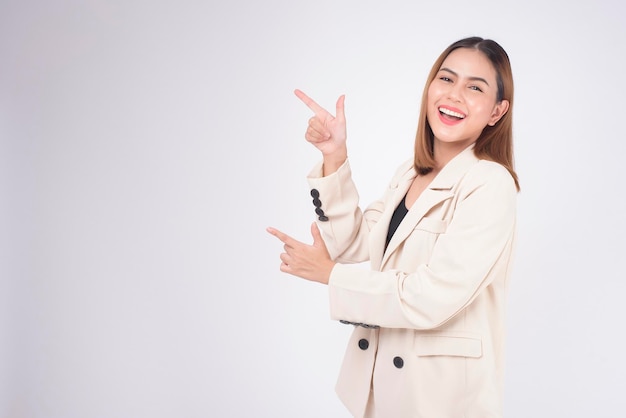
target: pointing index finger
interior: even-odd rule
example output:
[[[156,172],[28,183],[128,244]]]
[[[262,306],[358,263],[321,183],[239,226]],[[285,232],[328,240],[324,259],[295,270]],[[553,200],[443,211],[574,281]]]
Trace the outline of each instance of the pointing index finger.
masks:
[[[297,97],[318,116],[324,116],[330,114],[312,99],[300,90],[296,89],[294,92]]]
[[[268,226],[267,230],[270,234],[276,237],[285,244],[289,246],[293,246],[294,244],[298,243],[298,241],[286,234],[274,228]]]

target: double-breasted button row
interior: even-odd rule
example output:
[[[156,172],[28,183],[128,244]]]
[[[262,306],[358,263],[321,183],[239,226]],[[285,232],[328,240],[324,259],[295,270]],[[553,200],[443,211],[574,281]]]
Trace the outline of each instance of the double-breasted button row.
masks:
[[[318,216],[319,221],[328,221],[328,217],[326,216],[325,216],[324,212],[321,207],[322,203],[320,199],[319,200],[320,195],[318,190],[316,189],[312,189],[311,191],[311,195],[313,198],[313,203],[315,207],[315,211]]]
[[[395,367],[399,369],[403,368],[404,364],[404,360],[399,356],[397,356],[393,358],[393,363]],[[369,347],[369,342],[367,339],[363,338],[358,341],[358,347],[362,350],[366,351]]]

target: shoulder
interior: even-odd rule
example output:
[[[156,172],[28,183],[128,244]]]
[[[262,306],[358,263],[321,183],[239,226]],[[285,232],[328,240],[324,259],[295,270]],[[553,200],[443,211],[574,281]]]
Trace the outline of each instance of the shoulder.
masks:
[[[478,162],[469,170],[462,183],[464,183],[464,188],[474,189],[478,187],[482,187],[487,186],[505,190],[516,193],[516,188],[514,178],[503,165],[489,160],[478,160]]]
[[[475,172],[478,174],[487,174],[497,176],[510,177],[512,181],[512,177],[506,168],[502,165],[496,162],[488,160],[480,159],[474,167]]]
[[[391,181],[391,185],[397,185],[398,182],[405,178],[415,177],[416,172],[414,166],[414,159],[408,159],[401,163],[397,168],[393,176]]]

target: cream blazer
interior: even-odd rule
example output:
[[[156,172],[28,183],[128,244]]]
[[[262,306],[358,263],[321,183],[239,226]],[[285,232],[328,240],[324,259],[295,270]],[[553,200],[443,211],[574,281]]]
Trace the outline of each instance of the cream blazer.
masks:
[[[410,209],[385,250],[386,235],[392,214],[406,193],[416,174],[411,160],[400,166],[382,197],[362,212],[348,161],[335,173],[323,178],[321,163],[307,176],[319,217],[317,221],[332,257],[338,262],[331,273],[329,288],[331,318],[354,324],[354,331],[348,344],[336,387],[340,399],[355,417],[364,417],[369,396],[373,396],[376,418],[494,418],[502,416],[505,302],[515,237],[517,191],[512,176],[503,166],[493,162],[477,159],[471,145],[446,165]],[[354,265],[369,260],[371,266]]]

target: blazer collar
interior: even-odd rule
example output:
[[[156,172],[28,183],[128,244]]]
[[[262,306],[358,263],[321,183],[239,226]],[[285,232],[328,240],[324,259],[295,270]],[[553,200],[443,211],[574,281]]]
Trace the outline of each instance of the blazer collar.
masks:
[[[428,188],[431,189],[452,189],[475,163],[476,163],[480,160],[473,153],[474,143],[462,151],[445,165],[438,175],[434,178]]]
[[[419,222],[433,207],[442,202],[453,197],[456,186],[473,165],[479,161],[473,152],[473,143],[447,163],[415,202],[402,221],[393,236],[386,250],[384,250],[385,237],[376,241],[380,248],[375,248],[375,260],[380,260],[382,254],[381,268],[390,256],[411,233]],[[395,209],[407,192],[417,174],[413,167],[400,178],[396,192],[390,200],[390,205],[386,208],[385,213],[380,220],[388,225]],[[386,234],[388,228],[379,228]]]

